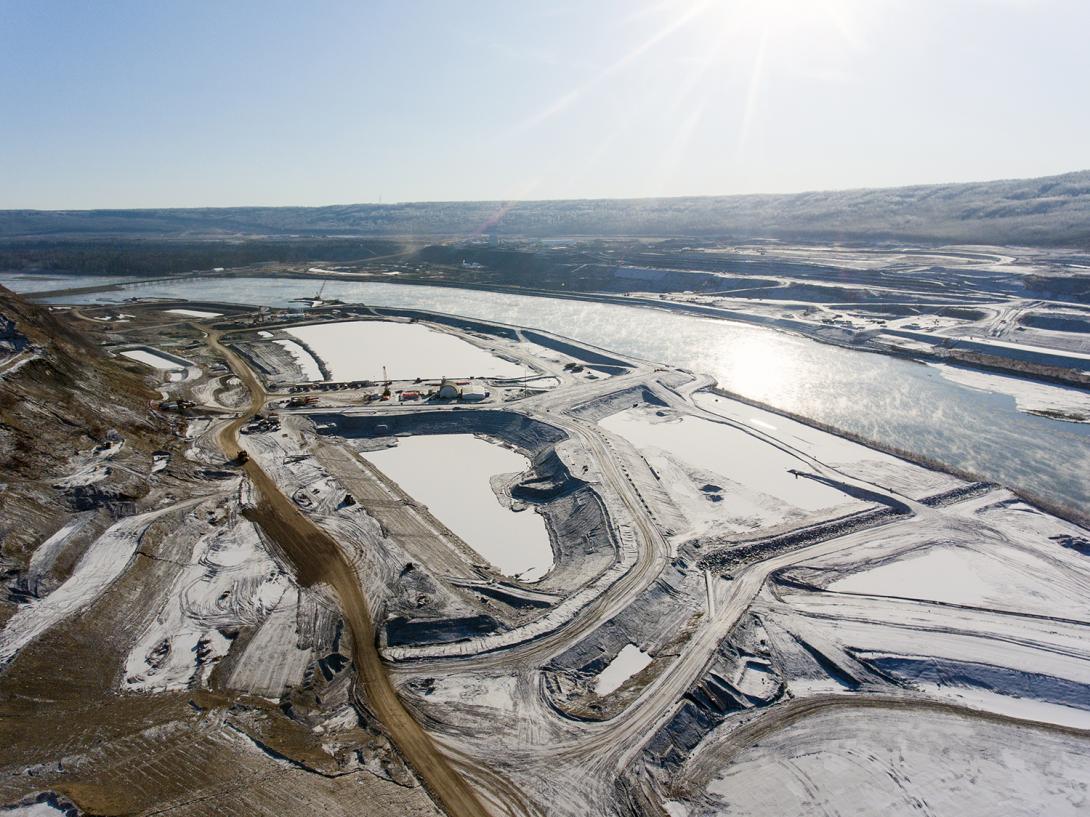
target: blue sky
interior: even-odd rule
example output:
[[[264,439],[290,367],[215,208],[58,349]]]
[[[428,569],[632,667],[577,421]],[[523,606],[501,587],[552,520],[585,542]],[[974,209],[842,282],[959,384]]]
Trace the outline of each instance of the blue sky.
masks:
[[[614,197],[795,191],[1045,175],[1090,167],[1090,3],[1083,0],[615,0],[548,3],[402,0],[398,2],[165,2],[0,0],[0,208],[61,208],[318,204],[382,201]]]

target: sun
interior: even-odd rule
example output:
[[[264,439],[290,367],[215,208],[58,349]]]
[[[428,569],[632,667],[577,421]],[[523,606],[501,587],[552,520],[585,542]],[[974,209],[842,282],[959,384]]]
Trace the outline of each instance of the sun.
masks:
[[[716,0],[712,2],[699,2],[705,15],[727,34],[738,37],[765,37],[797,44],[806,38],[831,36],[837,40],[855,40],[862,7],[859,0]]]

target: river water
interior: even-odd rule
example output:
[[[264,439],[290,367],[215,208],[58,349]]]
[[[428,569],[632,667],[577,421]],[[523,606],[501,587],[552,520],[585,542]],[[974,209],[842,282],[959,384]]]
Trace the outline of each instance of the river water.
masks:
[[[1059,421],[1020,412],[1011,396],[976,390],[943,377],[938,368],[895,357],[840,348],[765,328],[638,307],[437,287],[329,281],[324,297],[383,306],[414,307],[543,329],[610,350],[711,375],[728,390],[904,450],[975,473],[980,476],[1083,512],[1090,506],[1090,425]],[[295,298],[313,295],[315,282],[272,278],[244,278],[138,284],[117,292],[58,298],[59,303],[91,303],[137,296],[159,296],[286,307]],[[48,288],[57,288],[55,275]]]

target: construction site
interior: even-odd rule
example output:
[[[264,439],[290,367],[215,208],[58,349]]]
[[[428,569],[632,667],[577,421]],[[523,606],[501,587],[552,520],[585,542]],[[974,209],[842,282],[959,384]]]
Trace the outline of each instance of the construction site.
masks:
[[[99,407],[97,385],[83,382],[80,414],[46,421],[66,430],[63,468],[21,453],[5,523],[27,533],[6,539],[0,634],[0,805],[16,814],[142,814],[669,815],[848,813],[861,790],[895,814],[947,813],[970,777],[998,787],[1009,813],[1077,814],[1090,781],[1089,533],[995,483],[856,442],[718,389],[713,378],[525,327],[422,310],[323,301],[321,288],[302,308],[159,299],[45,309],[4,296],[15,342],[1,373],[15,398],[4,410],[6,428],[29,428],[53,396],[33,368],[87,355],[119,404]],[[961,814],[992,814],[978,799]],[[71,347],[47,341],[45,323]],[[839,774],[832,790],[816,783]]]

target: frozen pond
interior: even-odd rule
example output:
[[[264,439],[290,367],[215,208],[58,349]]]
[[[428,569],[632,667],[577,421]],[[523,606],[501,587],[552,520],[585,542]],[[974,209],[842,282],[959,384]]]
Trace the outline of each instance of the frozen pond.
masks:
[[[987,392],[1009,395],[1014,398],[1019,409],[1028,412],[1055,412],[1064,414],[1080,422],[1090,422],[1090,394],[1080,389],[1042,383],[1027,379],[973,370],[969,368],[939,364],[933,364],[943,377],[967,387]]]
[[[440,287],[336,281],[329,281],[324,294],[349,302],[425,309],[547,330],[617,352],[662,362],[711,375],[726,389],[861,435],[975,473],[985,478],[1080,509],[1090,505],[1090,425],[1063,422],[1020,412],[1011,395],[986,392],[952,381],[934,368],[900,358],[840,348],[765,328],[638,307]],[[85,294],[56,299],[57,303],[90,303],[156,296],[290,307],[294,298],[313,295],[313,281],[253,277],[249,279],[207,279],[130,285],[118,292]],[[80,278],[71,277],[64,284],[78,287]]]
[[[391,379],[403,380],[417,378],[428,379],[444,377],[484,377],[517,378],[533,373],[524,367],[500,358],[453,335],[433,330],[420,324],[379,321],[347,321],[294,327],[284,330],[306,343],[325,363],[336,381],[369,380],[381,381],[384,367]]]
[[[650,655],[640,649],[634,644],[628,643],[615,657],[595,678],[595,693],[600,696],[608,694],[614,691],[630,678],[638,673],[651,663],[652,659]]]
[[[491,487],[490,480],[494,475],[518,473],[527,469],[531,463],[523,455],[469,434],[421,435],[399,438],[397,447],[366,453],[362,455],[390,477],[479,554],[505,575],[528,581],[540,581],[553,567],[553,552],[543,517],[530,510],[515,512],[501,505]]]
[[[123,356],[157,369],[174,370],[185,368],[184,364],[148,350],[140,349],[125,350],[120,353]]]
[[[308,350],[295,341],[286,339],[272,341],[287,350],[292,356],[301,369],[305,380],[312,382],[325,380],[317,362]]]
[[[210,318],[222,316],[222,313],[179,308],[175,309],[169,309],[165,312],[186,316],[200,318]]]

